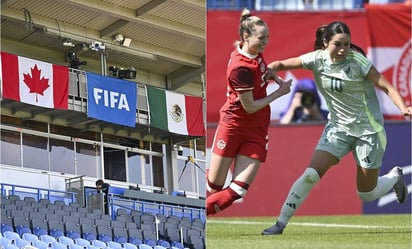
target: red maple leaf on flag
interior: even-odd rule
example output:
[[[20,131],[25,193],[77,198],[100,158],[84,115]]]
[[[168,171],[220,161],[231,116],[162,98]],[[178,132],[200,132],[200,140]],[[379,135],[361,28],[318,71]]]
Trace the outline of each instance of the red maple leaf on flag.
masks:
[[[28,86],[30,90],[29,93],[35,93],[36,95],[36,102],[38,102],[38,98],[37,94],[44,95],[44,91],[48,88],[49,88],[49,79],[45,78],[44,75],[41,79],[41,70],[38,69],[37,64],[35,64],[34,68],[31,68],[31,76],[28,74],[23,74],[24,78],[24,83]]]

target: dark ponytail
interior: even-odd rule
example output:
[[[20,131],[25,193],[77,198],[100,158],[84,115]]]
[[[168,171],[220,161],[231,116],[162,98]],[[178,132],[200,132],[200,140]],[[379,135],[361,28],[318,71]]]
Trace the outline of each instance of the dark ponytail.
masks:
[[[350,48],[355,51],[360,53],[364,56],[366,57],[366,55],[363,49],[360,47],[352,43],[351,42]]]
[[[347,34],[351,36],[349,27],[343,22],[337,21],[329,24],[320,26],[316,31],[316,39],[314,45],[314,49],[316,50],[321,49],[325,49],[325,47],[324,42],[328,43],[335,34]],[[352,43],[351,42],[350,48],[366,56],[366,55],[362,48]]]
[[[324,43],[324,39],[325,41],[324,35],[326,31],[327,25],[321,25],[316,31],[316,39],[314,45],[314,50],[323,49],[325,48]]]

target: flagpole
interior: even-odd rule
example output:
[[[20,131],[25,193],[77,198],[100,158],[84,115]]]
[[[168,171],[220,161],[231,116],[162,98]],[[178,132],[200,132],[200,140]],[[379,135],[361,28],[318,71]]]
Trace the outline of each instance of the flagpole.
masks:
[[[148,131],[150,134],[151,120],[151,113],[150,109],[149,100],[147,88],[147,87],[146,83],[144,86],[145,88],[146,96],[146,100],[148,111],[148,119],[149,123],[148,127]],[[139,113],[138,111],[137,113]]]

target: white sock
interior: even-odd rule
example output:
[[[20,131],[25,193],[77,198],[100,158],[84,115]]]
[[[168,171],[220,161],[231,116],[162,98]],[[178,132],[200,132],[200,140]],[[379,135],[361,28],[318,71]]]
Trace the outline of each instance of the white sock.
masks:
[[[319,175],[315,169],[311,168],[307,168],[303,174],[296,180],[292,186],[288,195],[282,207],[278,221],[286,225],[289,221],[293,215],[307,197],[309,193],[312,188],[320,179]]]
[[[372,191],[368,192],[358,192],[359,197],[365,202],[369,202],[375,200],[389,192],[397,181],[398,180],[398,176],[391,171],[385,175],[378,177],[377,186]]]

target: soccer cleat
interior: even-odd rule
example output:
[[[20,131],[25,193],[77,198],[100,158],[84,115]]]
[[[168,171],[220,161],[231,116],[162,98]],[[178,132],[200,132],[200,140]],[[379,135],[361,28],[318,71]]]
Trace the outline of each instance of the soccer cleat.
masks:
[[[262,235],[278,235],[282,234],[285,227],[285,226],[282,222],[281,224],[278,220],[275,225],[266,229],[261,232]]]
[[[405,202],[407,200],[408,194],[408,189],[403,176],[402,168],[398,166],[397,166],[392,169],[392,170],[398,177],[398,179],[394,186],[393,185],[393,189],[395,193],[397,198],[397,202],[401,204]]]

